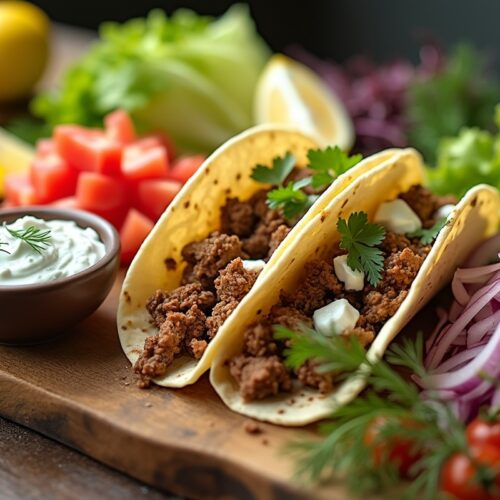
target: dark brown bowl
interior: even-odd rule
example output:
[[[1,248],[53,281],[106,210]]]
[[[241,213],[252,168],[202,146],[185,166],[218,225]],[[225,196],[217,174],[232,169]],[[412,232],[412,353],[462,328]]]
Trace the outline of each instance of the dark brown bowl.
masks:
[[[94,265],[74,275],[42,284],[24,285],[0,285],[0,344],[17,345],[35,344],[55,338],[67,332],[73,326],[88,316],[97,309],[107,296],[115,280],[119,264],[119,237],[113,226],[100,217],[83,211],[43,207],[32,207],[20,209],[0,209],[0,224],[4,222],[12,222],[25,215],[30,215],[47,220],[57,219],[74,221],[81,227],[91,227],[97,232],[106,249],[105,255]]]

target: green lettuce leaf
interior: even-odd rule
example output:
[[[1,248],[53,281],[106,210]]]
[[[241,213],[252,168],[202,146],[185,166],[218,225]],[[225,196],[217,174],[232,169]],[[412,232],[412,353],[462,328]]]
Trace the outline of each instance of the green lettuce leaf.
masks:
[[[144,130],[164,130],[171,136],[179,151],[210,151],[236,133],[252,125],[252,103],[254,89],[259,75],[269,55],[269,50],[257,33],[247,7],[235,4],[219,19],[200,16],[189,10],[180,9],[169,18],[163,11],[154,10],[145,18],[131,20],[123,24],[107,23],[100,28],[100,40],[65,74],[60,88],[54,92],[40,94],[32,103],[33,112],[52,126],[62,123],[77,123],[90,126],[101,125],[104,115],[117,108],[123,108],[131,112],[138,125]]]

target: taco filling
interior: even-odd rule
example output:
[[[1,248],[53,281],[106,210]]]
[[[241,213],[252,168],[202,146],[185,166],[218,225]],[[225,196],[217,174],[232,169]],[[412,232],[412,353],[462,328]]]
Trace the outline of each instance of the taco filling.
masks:
[[[333,335],[356,336],[364,346],[369,345],[388,319],[394,315],[404,300],[437,235],[446,222],[456,200],[437,196],[417,184],[394,200],[382,203],[378,208],[373,223],[369,223],[365,212],[352,213],[348,221],[339,218],[337,226],[342,239],[332,247],[328,259],[310,260],[305,267],[301,286],[291,293],[282,289],[279,302],[272,307],[267,315],[248,326],[244,332],[243,352],[228,360],[230,374],[237,383],[242,398],[247,402],[259,400],[292,390],[292,385],[298,383],[324,393],[331,391],[335,382],[333,375],[316,373],[314,362],[308,361],[292,372],[284,363],[283,353],[287,341],[278,340],[274,334],[275,324],[296,330],[305,325],[328,337]]]
[[[330,183],[333,177],[322,185],[312,182],[312,169],[295,167],[295,157],[289,153],[281,158],[274,158],[272,168],[257,165],[251,176],[260,183],[272,184],[271,188],[259,190],[246,201],[229,196],[220,210],[220,229],[210,234],[203,240],[189,243],[183,247],[181,254],[185,266],[180,286],[172,291],[157,290],[145,305],[158,332],[146,339],[143,350],[134,365],[134,370],[140,377],[139,386],[148,387],[152,379],[164,375],[175,357],[186,354],[197,360],[202,357],[208,345],[224,322],[250,290],[266,263],[293,227]],[[172,259],[165,259],[166,266],[182,265]],[[360,160],[359,156],[351,160],[350,167]]]

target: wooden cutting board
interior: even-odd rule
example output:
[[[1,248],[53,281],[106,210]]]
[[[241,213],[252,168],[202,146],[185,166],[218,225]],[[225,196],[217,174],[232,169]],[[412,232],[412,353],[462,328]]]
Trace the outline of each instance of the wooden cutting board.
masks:
[[[244,428],[247,419],[228,410],[219,399],[205,377],[196,384],[181,390],[172,390],[155,387],[149,390],[140,390],[135,385],[130,366],[119,345],[115,323],[118,292],[122,280],[120,276],[107,300],[96,313],[61,339],[41,346],[17,348],[0,346],[0,415],[40,432],[155,487],[192,498],[231,498],[244,499],[313,498],[346,499],[348,495],[341,485],[303,489],[293,479],[293,460],[282,453],[283,444],[298,437],[314,436],[314,429],[289,429],[259,423],[262,433],[257,435],[248,434]]]

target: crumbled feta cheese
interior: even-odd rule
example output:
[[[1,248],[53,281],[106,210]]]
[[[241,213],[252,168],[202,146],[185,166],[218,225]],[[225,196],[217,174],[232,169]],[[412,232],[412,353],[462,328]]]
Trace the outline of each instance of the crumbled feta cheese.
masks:
[[[262,271],[265,266],[265,261],[261,259],[256,259],[258,260],[243,260],[243,266],[246,270],[251,271],[259,272]]]
[[[442,206],[435,212],[434,217],[436,219],[447,219],[452,212],[455,208],[455,204],[447,204]]]
[[[354,328],[358,320],[360,315],[359,311],[355,308],[345,299],[339,299],[341,300],[336,300],[315,311],[313,315],[313,322],[316,330],[326,336],[332,336],[337,334],[341,334],[346,330]]]
[[[364,288],[364,273],[361,271],[351,269],[347,262],[347,255],[341,255],[334,258],[334,267],[337,278],[344,283],[346,290],[352,290],[359,291]]]
[[[381,224],[387,229],[398,234],[404,234],[414,232],[422,227],[422,223],[420,219],[417,215],[406,202],[400,199],[397,199],[392,201],[383,203],[379,206],[374,218],[374,222]]]

